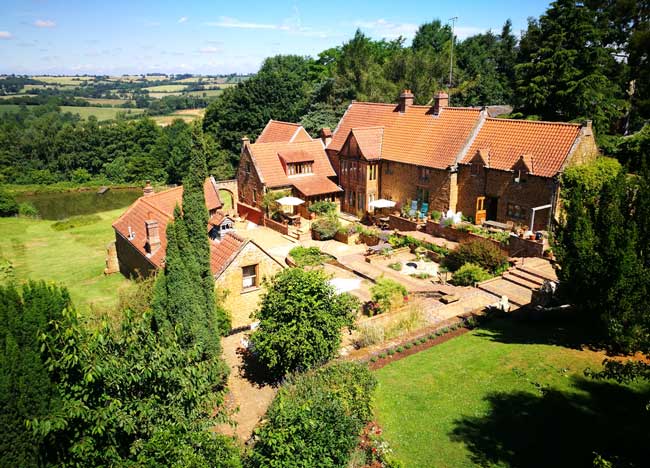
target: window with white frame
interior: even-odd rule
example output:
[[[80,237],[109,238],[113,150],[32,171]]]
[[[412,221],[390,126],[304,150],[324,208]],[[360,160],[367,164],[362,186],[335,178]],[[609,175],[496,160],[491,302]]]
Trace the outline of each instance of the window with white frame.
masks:
[[[242,285],[242,289],[246,290],[247,289],[254,288],[258,286],[258,265],[257,264],[253,265],[249,265],[242,268],[242,278],[243,276]]]

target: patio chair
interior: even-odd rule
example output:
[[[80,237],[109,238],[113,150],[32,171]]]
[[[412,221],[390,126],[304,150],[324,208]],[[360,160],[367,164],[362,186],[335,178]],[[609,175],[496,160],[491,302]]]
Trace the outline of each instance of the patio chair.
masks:
[[[418,214],[418,218],[420,219],[424,219],[426,216],[428,212],[428,207],[429,207],[428,203],[424,202],[423,202],[421,206],[420,210]]]
[[[415,200],[411,202],[409,213],[409,216],[412,217],[416,216],[418,212],[418,207],[417,209],[418,202]]]

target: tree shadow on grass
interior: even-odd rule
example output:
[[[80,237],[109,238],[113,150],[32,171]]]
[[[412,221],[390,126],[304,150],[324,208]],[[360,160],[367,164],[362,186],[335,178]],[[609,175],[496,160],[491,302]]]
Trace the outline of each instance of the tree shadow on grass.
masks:
[[[495,393],[486,396],[490,406],[489,414],[483,417],[466,416],[456,421],[451,436],[454,441],[464,442],[472,454],[472,461],[479,466],[544,467],[569,467],[592,466],[595,452],[619,466],[646,466],[650,457],[650,432],[648,428],[648,412],[645,407],[650,397],[650,389],[640,392],[611,382],[574,378],[573,386],[576,393],[553,390],[543,390],[537,395],[525,392]]]
[[[599,336],[596,330],[587,326],[588,322],[575,319],[557,320],[517,320],[510,318],[489,318],[482,321],[479,328],[473,333],[477,336],[483,337],[493,341],[512,344],[545,344],[565,347],[578,350],[586,348],[591,349],[601,349]]]

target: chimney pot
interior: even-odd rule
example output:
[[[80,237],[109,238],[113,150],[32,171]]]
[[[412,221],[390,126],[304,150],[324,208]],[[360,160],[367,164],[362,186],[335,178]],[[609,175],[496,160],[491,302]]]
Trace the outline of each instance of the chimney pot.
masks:
[[[332,138],[332,132],[330,128],[329,127],[325,127],[320,130],[319,135],[324,145],[327,147],[330,142],[331,142]]]
[[[448,107],[449,103],[449,98],[448,94],[443,91],[438,91],[434,96],[434,115],[438,115],[442,107]]]
[[[153,194],[154,194],[154,190],[151,184],[150,180],[147,180],[145,186],[143,190],[143,195],[145,196],[149,196]]]
[[[404,89],[402,93],[400,94],[399,99],[399,112],[404,113],[408,107],[413,105],[414,101],[414,96],[410,89]]]

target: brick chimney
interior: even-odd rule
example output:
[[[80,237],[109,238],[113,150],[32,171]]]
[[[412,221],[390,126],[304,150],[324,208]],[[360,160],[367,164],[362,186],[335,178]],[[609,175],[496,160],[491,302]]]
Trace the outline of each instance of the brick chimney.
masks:
[[[434,107],[433,111],[435,115],[439,114],[441,108],[448,107],[449,103],[449,98],[448,94],[442,91],[438,91],[434,96]]]
[[[330,142],[331,142],[332,138],[332,132],[330,128],[329,127],[325,127],[320,130],[319,135],[324,145],[327,147]]]
[[[149,254],[153,255],[160,248],[161,244],[159,233],[159,228],[158,221],[153,218],[153,215],[150,211],[148,214],[148,218],[145,222],[146,232],[146,240],[145,249]]]
[[[147,180],[144,188],[143,189],[143,195],[145,196],[149,196],[154,194],[154,190],[151,184],[150,180]]]
[[[406,89],[399,95],[399,112],[404,113],[408,107],[413,105],[414,101],[414,96],[410,89]]]

